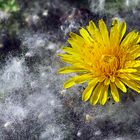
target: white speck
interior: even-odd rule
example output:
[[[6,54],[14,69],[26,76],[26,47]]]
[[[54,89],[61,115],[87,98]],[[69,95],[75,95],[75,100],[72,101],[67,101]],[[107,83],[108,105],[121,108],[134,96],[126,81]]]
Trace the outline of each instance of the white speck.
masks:
[[[44,72],[43,72],[41,73],[41,77],[43,77],[47,74]]]
[[[39,119],[43,118],[45,115],[42,111],[38,116]]]
[[[50,104],[53,105],[55,105],[55,101],[53,100],[51,100]]]
[[[40,19],[39,18],[39,16],[35,15],[33,15],[33,19],[36,20]]]
[[[36,46],[39,47],[44,47],[45,44],[45,40],[41,39],[37,39],[39,40],[36,40]]]
[[[46,11],[43,11],[42,15],[44,16],[48,16],[48,10],[44,10]]]
[[[35,15],[33,15],[33,21],[36,22],[39,20],[39,16]]]
[[[96,136],[101,135],[101,131],[99,130],[95,132],[95,134]]]
[[[64,90],[61,91],[61,95],[63,95],[64,96],[66,92],[65,88]]]
[[[7,122],[4,124],[4,128],[5,126],[6,128],[10,126],[11,124],[11,122]]]
[[[32,88],[35,88],[37,86],[35,81],[33,81],[30,83]]]
[[[52,50],[56,48],[56,44],[52,43],[50,43],[47,48],[47,49]]]
[[[24,55],[27,57],[32,57],[34,55],[30,52],[28,52]]]
[[[0,48],[3,48],[3,44],[0,43]]]
[[[80,137],[81,135],[81,131],[78,131],[77,136]]]
[[[0,12],[0,22],[4,20],[8,20],[8,18],[12,15],[7,12],[1,11]]]
[[[130,2],[129,0],[126,0],[126,6],[129,6]]]

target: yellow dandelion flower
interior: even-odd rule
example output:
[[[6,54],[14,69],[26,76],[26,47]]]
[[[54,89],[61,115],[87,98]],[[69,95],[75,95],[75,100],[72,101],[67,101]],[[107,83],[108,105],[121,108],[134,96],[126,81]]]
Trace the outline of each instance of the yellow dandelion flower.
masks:
[[[69,88],[77,84],[87,82],[88,84],[84,91],[82,95],[82,100],[86,102],[89,98],[91,104],[94,105],[98,102],[103,105],[107,102],[108,94],[109,90],[115,102],[119,102],[120,100],[118,89],[125,93],[127,92],[126,86],[130,88],[139,93],[140,93],[140,60],[138,59],[140,56],[140,47],[139,43],[140,39],[138,32],[132,31],[124,37],[126,30],[126,23],[117,20],[113,20],[111,28],[109,33],[106,26],[103,20],[99,20],[98,24],[99,28],[97,28],[94,22],[90,21],[88,27],[80,29],[80,36],[74,33],[70,33],[70,37],[68,40],[70,47],[63,47],[65,54],[60,54],[61,59],[67,63],[71,65],[60,69],[59,72],[61,74],[73,73],[77,73],[77,76],[72,77],[72,78],[65,82],[64,87]]]

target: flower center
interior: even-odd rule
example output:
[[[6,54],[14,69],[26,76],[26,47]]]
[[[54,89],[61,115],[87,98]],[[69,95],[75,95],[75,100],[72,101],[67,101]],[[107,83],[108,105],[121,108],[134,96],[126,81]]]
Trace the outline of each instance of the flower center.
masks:
[[[115,74],[119,64],[119,61],[117,57],[113,55],[102,55],[100,60],[101,68],[101,72],[103,72],[106,76],[110,76]]]
[[[114,56],[110,55],[102,55],[102,58],[101,58],[104,63],[108,65],[111,64],[115,63],[117,60],[118,59]]]

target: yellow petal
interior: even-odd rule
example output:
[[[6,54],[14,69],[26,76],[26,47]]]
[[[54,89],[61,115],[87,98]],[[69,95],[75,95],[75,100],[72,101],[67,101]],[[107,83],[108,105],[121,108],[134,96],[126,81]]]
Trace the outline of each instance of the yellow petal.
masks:
[[[130,88],[138,92],[139,94],[140,92],[140,87],[136,82],[124,79],[122,79],[120,80]]]
[[[115,77],[113,76],[111,76],[110,79],[111,82],[115,82]]]
[[[109,38],[108,31],[106,25],[103,20],[99,20],[99,26],[100,32],[102,36],[103,41],[105,46],[108,47],[110,46]]]
[[[139,57],[140,57],[140,46],[137,46],[135,50],[129,53],[135,58],[133,59],[135,59]]]
[[[123,37],[126,31],[126,22],[123,22],[119,24],[119,28],[120,40],[120,42]]]
[[[114,83],[110,83],[111,91],[111,93],[115,102],[119,102],[120,98],[119,99],[119,94],[115,84]]]
[[[76,77],[75,82],[79,84],[80,83],[82,83],[89,80],[93,78],[93,75],[89,74],[84,74],[80,76],[78,76]]]
[[[79,52],[76,50],[70,47],[64,47],[61,49],[67,53],[75,55],[79,55]]]
[[[97,30],[98,32],[98,29],[93,21],[91,21],[89,22],[89,26],[87,26],[87,28],[91,35],[94,35]]]
[[[70,43],[72,47],[73,48],[78,51],[79,51],[82,46],[83,46],[85,42],[83,38],[80,36],[72,32],[70,34],[70,38],[68,40],[69,44]]]
[[[81,28],[79,32],[80,32],[81,36],[86,40],[84,41],[87,41],[90,45],[93,40],[89,34],[86,29],[82,28]]]
[[[128,61],[126,62],[125,67],[129,68],[130,67],[140,67],[140,60],[135,60],[131,61]],[[140,48],[139,47],[139,49],[140,49]]]
[[[140,76],[135,74],[127,74],[129,78],[133,80],[137,80],[140,81]]]
[[[128,34],[121,43],[121,47],[122,46],[127,48],[132,46],[136,44],[137,44],[138,37],[138,33],[134,31],[133,31],[129,33]]]
[[[88,31],[91,35],[94,40],[94,43],[96,43],[96,42],[100,44],[101,47],[101,44],[102,40],[103,42],[102,37],[98,29],[93,21],[90,21],[89,23],[89,27],[88,25],[87,28]]]
[[[118,22],[117,20],[113,20],[112,22],[112,26],[110,30],[110,45],[113,47],[115,47],[119,45],[119,35]]]
[[[120,73],[122,74],[118,74],[118,77],[122,79],[130,80],[128,76],[124,73]]]
[[[73,39],[73,41],[77,41],[77,43],[81,43],[82,42],[83,44],[84,40],[81,36],[80,36],[72,32],[69,33],[71,34],[69,34],[71,39]]]
[[[69,88],[75,85],[76,83],[75,82],[75,78],[75,77],[68,80],[64,83],[64,88]]]
[[[116,77],[115,82],[116,86],[124,92],[125,92],[126,94],[127,90],[124,84],[117,78]]]
[[[67,67],[64,67],[60,69],[59,68],[59,72],[58,70],[59,74],[64,74],[76,72],[86,72],[88,71],[84,69],[71,66]]]
[[[99,83],[95,88],[92,95],[90,99],[90,103],[93,105],[97,104],[98,101],[100,97],[101,93],[103,89],[103,83]]]
[[[99,80],[99,79],[96,78],[90,82],[82,94],[82,99],[84,102],[88,100],[90,97],[94,88],[97,84]]]
[[[103,90],[100,96],[100,104],[103,105],[106,103],[108,96],[108,86],[104,86]]]
[[[104,82],[105,85],[109,85],[110,83],[110,78],[106,78]]]
[[[134,52],[138,51],[138,50],[140,47],[140,45],[138,44],[131,45],[130,43],[130,45],[132,46],[127,49],[132,56]]]
[[[60,59],[64,62],[66,62],[70,64],[76,63],[76,61],[71,58],[67,57],[63,57]]]
[[[68,80],[64,83],[64,88],[69,88],[75,85],[76,84],[84,83],[85,81],[90,80],[93,76],[89,74],[82,74],[84,75],[76,76]]]
[[[130,73],[137,72],[137,70],[135,69],[119,69],[118,72],[123,73]]]
[[[72,64],[70,63],[74,64],[73,63],[83,62],[83,60],[79,57],[78,56],[73,59],[73,55],[65,54],[58,54],[58,57],[59,55],[62,61]]]

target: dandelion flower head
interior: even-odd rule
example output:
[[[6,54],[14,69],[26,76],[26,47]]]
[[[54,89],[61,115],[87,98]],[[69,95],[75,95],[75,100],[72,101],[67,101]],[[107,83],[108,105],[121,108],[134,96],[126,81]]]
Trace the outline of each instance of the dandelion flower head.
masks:
[[[82,94],[82,100],[85,101],[90,100],[90,102],[93,106],[99,102],[102,106],[106,103],[109,95],[110,90],[111,95],[115,102],[119,102],[120,100],[119,91],[122,91],[122,93],[127,93],[127,86],[140,94],[140,60],[138,59],[140,56],[140,47],[139,43],[140,39],[139,33],[135,31],[132,31],[125,35],[126,29],[126,23],[117,20],[113,20],[112,22],[110,31],[108,31],[107,27],[104,21],[101,19],[98,23],[98,28],[93,21],[90,21],[88,27],[79,29],[79,35],[71,32],[68,41],[70,45],[63,48],[65,54],[60,54],[61,60],[69,64],[69,66],[64,67],[59,70],[60,75],[61,74],[76,73],[77,75],[71,78],[65,82],[64,87],[69,88],[75,85],[75,84],[79,84],[87,82],[87,86]]]

